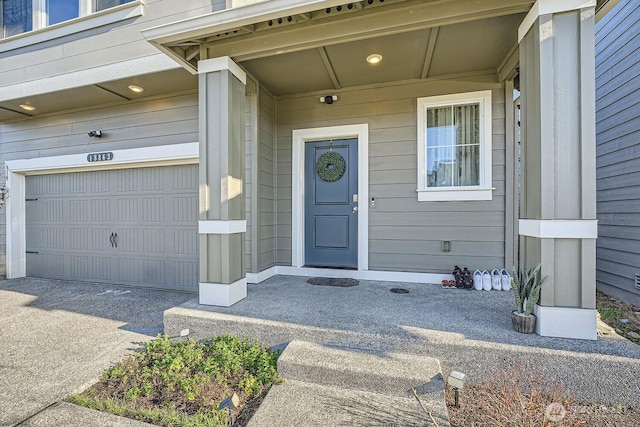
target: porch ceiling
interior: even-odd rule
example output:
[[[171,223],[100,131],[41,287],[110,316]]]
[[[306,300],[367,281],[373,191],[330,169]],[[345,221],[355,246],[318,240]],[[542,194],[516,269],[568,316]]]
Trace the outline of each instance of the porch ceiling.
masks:
[[[275,95],[284,95],[382,83],[468,73],[498,73],[501,65],[517,47],[517,29],[534,2],[530,0],[487,0],[471,2],[467,0],[371,0],[349,2],[336,0],[298,2],[282,0],[271,0],[250,6],[227,10],[161,27],[143,30],[143,35],[160,49],[196,73],[199,60],[229,55]],[[364,60],[372,53],[383,55],[383,62],[372,67]]]
[[[100,105],[121,102],[125,100],[132,100],[191,90],[197,90],[198,84],[197,76],[193,75],[182,68],[106,82],[94,85],[56,92],[52,92],[39,95],[0,102],[0,122],[8,121],[62,111],[91,108]],[[128,85],[136,85],[145,89],[143,93],[135,93],[129,90]],[[19,105],[28,104],[37,108],[32,111],[24,111]]]

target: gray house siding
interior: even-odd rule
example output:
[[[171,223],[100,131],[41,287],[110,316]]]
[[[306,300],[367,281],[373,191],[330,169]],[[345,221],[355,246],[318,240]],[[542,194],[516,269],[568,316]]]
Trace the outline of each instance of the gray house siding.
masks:
[[[640,305],[640,289],[635,287],[635,276],[640,274],[640,33],[640,3],[632,0],[623,0],[596,25],[596,72],[597,208],[599,224],[596,271],[598,288]]]
[[[144,1],[142,16],[129,19],[113,24],[97,27],[80,33],[72,34],[36,44],[0,53],[0,69],[2,73],[0,88],[21,84],[26,81],[32,81],[84,70],[88,70],[104,65],[115,64],[119,62],[147,57],[159,54],[158,50],[146,41],[141,34],[140,30],[224,9],[226,5],[225,0],[202,0],[162,1]],[[76,82],[70,81],[68,86],[73,87]],[[139,70],[142,75],[144,70]],[[178,64],[174,68],[180,68]]]
[[[474,81],[450,80],[409,83],[366,89],[338,91],[339,100],[330,106],[318,102],[319,94],[307,94],[278,98],[277,109],[278,124],[277,137],[277,264],[291,266],[292,250],[291,162],[292,156],[292,130],[297,129],[367,123],[369,127],[369,194],[376,197],[377,207],[369,210],[369,269],[443,273],[449,272],[454,264],[463,264],[473,269],[503,267],[505,260],[505,113],[504,88],[495,82],[495,76],[487,76]],[[418,202],[417,197],[417,122],[416,101],[418,97],[474,91],[492,89],[492,103],[493,161],[492,176],[494,189],[492,201],[454,202]],[[440,252],[442,240],[451,240],[451,253]]]
[[[257,247],[257,262],[258,272],[276,265],[276,224],[275,220],[276,210],[276,174],[275,170],[276,164],[275,136],[276,122],[275,110],[276,104],[275,98],[266,89],[260,89],[259,96],[258,139],[257,143],[258,149],[257,169],[258,183],[258,193],[255,201],[258,207],[257,220],[258,224]]]

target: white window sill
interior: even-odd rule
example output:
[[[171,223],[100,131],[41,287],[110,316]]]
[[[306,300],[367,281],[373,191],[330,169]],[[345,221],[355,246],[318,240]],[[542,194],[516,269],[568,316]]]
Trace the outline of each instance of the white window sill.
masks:
[[[470,189],[468,188],[462,189],[447,187],[449,188],[427,189],[417,189],[418,201],[488,201],[492,200],[492,195],[494,188],[476,188]]]
[[[0,53],[9,51],[33,45],[69,35],[92,29],[124,20],[137,17],[142,16],[142,0],[135,1],[101,11],[43,28],[11,36],[0,40]]]

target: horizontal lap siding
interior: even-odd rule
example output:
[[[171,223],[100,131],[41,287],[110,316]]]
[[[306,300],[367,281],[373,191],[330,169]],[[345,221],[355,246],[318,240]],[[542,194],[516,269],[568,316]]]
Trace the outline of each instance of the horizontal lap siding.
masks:
[[[168,1],[152,0],[144,2],[142,16],[105,26],[94,28],[81,33],[59,38],[39,44],[37,49],[31,46],[0,54],[0,68],[2,75],[0,86],[9,86],[32,80],[45,79],[52,76],[83,70],[87,70],[104,65],[112,64],[122,61],[158,55],[158,50],[144,39],[141,30],[224,9],[226,4],[224,0],[178,0]]]
[[[277,263],[283,265],[291,265],[291,133],[294,129],[367,123],[369,127],[369,193],[376,198],[377,208],[369,210],[369,269],[374,270],[386,270],[428,272],[450,272],[454,264],[465,265],[473,269],[503,267],[505,250],[505,120],[504,89],[493,83],[450,81],[413,83],[373,89],[338,92],[339,100],[331,106],[319,103],[315,95],[278,98],[277,177]],[[493,200],[485,202],[417,202],[417,98],[427,96],[491,89],[493,104],[492,138],[493,150]],[[441,253],[441,240],[451,240],[451,253]]]
[[[637,30],[640,25],[640,3],[630,0],[622,0],[596,27],[596,73],[597,191],[597,206],[599,225],[599,237],[597,241],[597,281],[599,285],[607,285],[640,295],[640,290],[635,289],[635,274],[640,274],[640,34]]]
[[[275,144],[275,99],[267,92],[261,89],[259,99],[258,160],[258,174],[259,180],[258,195],[259,199],[257,220],[259,225],[258,234],[258,247],[257,260],[258,272],[276,265],[276,228],[275,219],[276,215],[275,204],[276,195],[275,178],[275,163],[276,159]]]
[[[0,128],[0,165],[8,160],[33,158],[91,152],[99,152],[142,147],[198,142],[198,93],[189,93],[159,99],[136,101],[107,107],[54,115],[2,124]],[[0,274],[5,275],[6,233],[6,222],[5,209],[0,209]],[[104,130],[104,137],[100,139],[89,139],[87,132],[92,129]]]

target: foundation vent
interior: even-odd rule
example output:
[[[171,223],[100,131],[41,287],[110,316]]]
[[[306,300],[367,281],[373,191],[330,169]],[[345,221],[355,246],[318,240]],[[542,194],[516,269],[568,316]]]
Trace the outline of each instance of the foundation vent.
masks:
[[[635,288],[639,290],[640,290],[640,274],[636,274],[635,277]]]

